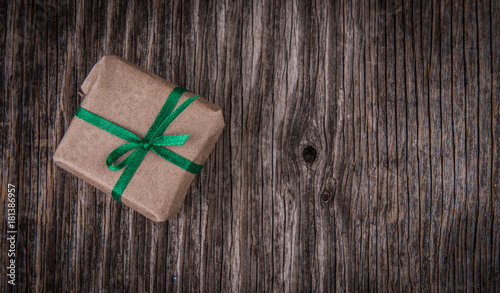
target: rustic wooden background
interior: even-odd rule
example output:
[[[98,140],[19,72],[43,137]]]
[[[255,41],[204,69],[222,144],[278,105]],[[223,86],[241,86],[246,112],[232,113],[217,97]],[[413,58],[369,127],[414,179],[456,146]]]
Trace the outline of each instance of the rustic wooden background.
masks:
[[[154,1],[4,1],[0,5],[0,138],[2,151],[0,229],[0,291],[112,292],[181,291],[235,292],[378,291],[500,291],[500,1],[351,0],[333,1]],[[195,91],[223,108],[227,127],[202,172],[196,179],[177,218],[164,224],[150,221],[54,165],[52,155],[79,105],[78,88],[93,65],[105,54],[117,54],[169,80]],[[7,285],[5,273],[7,262],[6,190],[8,182],[18,187],[17,287]]]

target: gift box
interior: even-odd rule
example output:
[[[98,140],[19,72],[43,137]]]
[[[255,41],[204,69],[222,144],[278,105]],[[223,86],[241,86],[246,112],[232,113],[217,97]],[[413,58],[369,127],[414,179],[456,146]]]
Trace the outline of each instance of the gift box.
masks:
[[[222,132],[224,124],[221,108],[210,102],[117,56],[104,56],[93,68],[81,86],[84,96],[81,104],[55,152],[54,159],[56,164],[145,216],[154,221],[164,221],[176,216],[183,202],[190,185],[209,155]]]

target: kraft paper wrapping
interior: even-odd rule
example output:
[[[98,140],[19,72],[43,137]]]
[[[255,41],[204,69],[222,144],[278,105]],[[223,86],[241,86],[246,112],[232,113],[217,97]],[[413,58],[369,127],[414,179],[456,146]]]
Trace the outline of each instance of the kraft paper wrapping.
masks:
[[[94,66],[81,87],[85,96],[81,104],[82,107],[130,131],[143,139],[175,85],[117,56],[105,56]],[[122,203],[154,221],[165,221],[176,216],[183,202],[189,187],[195,175],[186,171],[157,155],[154,151],[149,151],[123,193],[121,199]],[[123,170],[113,171],[107,167],[105,161],[110,152],[127,142],[77,117],[74,117],[54,155],[54,160],[56,164],[106,193],[110,195]],[[224,124],[221,108],[199,97],[176,118],[165,131],[164,135],[191,134],[184,145],[166,147],[174,152],[197,164],[203,164],[209,155],[222,132]],[[176,107],[186,99],[196,95],[186,91],[177,103]]]

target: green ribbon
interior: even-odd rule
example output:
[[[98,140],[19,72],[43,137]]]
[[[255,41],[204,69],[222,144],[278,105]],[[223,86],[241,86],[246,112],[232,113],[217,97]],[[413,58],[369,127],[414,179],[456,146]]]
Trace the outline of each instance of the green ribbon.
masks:
[[[120,203],[123,192],[133,176],[149,150],[151,150],[163,158],[185,170],[191,173],[196,174],[200,172],[203,166],[195,163],[163,147],[166,146],[183,145],[188,138],[190,134],[174,135],[162,135],[173,120],[189,106],[199,95],[187,99],[174,110],[176,104],[184,92],[189,91],[181,87],[176,87],[170,94],[155,120],[148,131],[145,137],[141,140],[137,135],[83,108],[79,107],[75,115],[81,119],[94,125],[114,135],[127,141],[127,142],[113,150],[108,156],[106,160],[107,167],[113,171],[117,171],[125,167],[124,171],[115,185],[112,192],[112,197]],[[119,163],[114,164],[121,156],[134,149],[136,150]]]

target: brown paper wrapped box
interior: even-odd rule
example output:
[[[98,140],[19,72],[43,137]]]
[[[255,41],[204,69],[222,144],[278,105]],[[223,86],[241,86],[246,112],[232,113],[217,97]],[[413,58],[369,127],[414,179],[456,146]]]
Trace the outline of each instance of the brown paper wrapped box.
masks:
[[[176,85],[169,82],[119,57],[113,56],[104,56],[93,68],[81,86],[85,96],[81,104],[82,107],[132,132],[141,138],[145,136],[169,95]],[[121,196],[121,202],[154,221],[163,221],[176,216],[183,202],[188,189],[195,176],[161,157],[149,150]],[[108,155],[116,148],[127,142],[122,139],[75,116],[55,152],[54,159],[56,164],[106,193],[110,195],[123,170],[115,171],[108,169],[105,162]],[[204,163],[222,132],[224,124],[221,108],[199,97],[178,116],[167,128],[164,135],[183,134],[190,134],[184,145],[165,147],[198,165]],[[177,103],[176,107],[186,99],[196,95],[190,92],[185,92]]]

